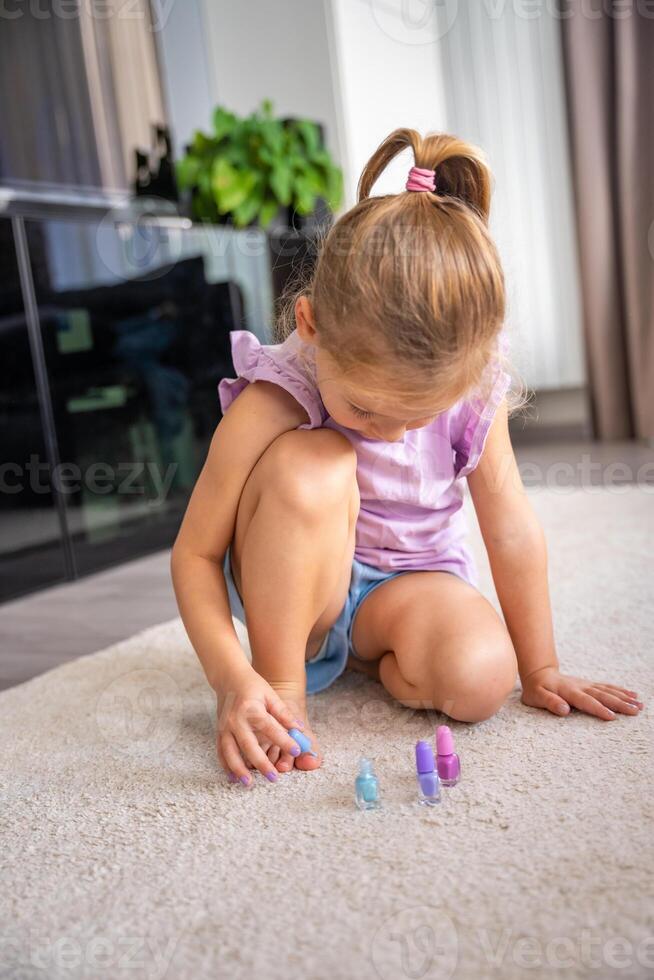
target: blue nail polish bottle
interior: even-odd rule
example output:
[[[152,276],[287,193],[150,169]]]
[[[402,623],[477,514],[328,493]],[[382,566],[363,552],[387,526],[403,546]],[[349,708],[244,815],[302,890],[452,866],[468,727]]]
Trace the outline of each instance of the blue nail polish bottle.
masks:
[[[359,773],[355,781],[355,801],[358,808],[362,810],[370,810],[380,808],[381,804],[379,797],[379,786],[378,779],[373,770],[373,765],[371,761],[365,758],[361,758],[359,765]]]
[[[426,805],[437,805],[440,801],[440,779],[435,767],[434,753],[429,742],[419,740],[416,745],[416,760],[417,778],[419,789],[419,803]]]

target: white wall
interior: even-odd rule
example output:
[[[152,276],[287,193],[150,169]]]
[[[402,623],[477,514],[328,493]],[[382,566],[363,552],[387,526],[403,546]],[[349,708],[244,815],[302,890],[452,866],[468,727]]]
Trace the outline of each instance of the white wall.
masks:
[[[336,108],[328,49],[325,10],[322,0],[249,0],[240,3],[233,0],[201,0],[205,30],[211,89],[215,101],[240,114],[249,114],[266,98],[272,99],[275,115],[306,117],[325,124],[326,144],[336,158],[340,158],[340,150]]]
[[[161,69],[166,104],[177,156],[181,156],[194,131],[198,129],[206,131],[209,127],[215,102],[211,88],[202,0],[151,0],[153,26]]]
[[[443,66],[450,129],[484,147],[496,178],[491,227],[503,258],[508,287],[510,328],[517,365],[531,387],[542,389],[579,386],[585,382],[580,291],[566,117],[559,19],[551,15],[547,4],[533,6],[500,2],[462,5],[446,0],[439,10],[442,19],[438,58]]]
[[[341,105],[347,208],[355,203],[356,184],[364,165],[381,141],[396,127],[414,128],[422,132],[443,129],[447,120],[438,47],[435,42],[437,25],[435,19],[426,28],[425,43],[413,44],[402,18],[400,2],[369,0],[325,0],[330,22],[329,37],[335,88]],[[375,193],[394,193],[403,189],[411,162],[408,154],[401,154],[389,167],[376,186]]]

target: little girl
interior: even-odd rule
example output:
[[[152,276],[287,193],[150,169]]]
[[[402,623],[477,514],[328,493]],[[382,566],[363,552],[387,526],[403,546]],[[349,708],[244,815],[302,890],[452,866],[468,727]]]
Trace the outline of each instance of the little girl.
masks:
[[[237,379],[222,379],[218,389],[223,413],[172,552],[172,574],[181,616],[218,701],[217,758],[231,779],[251,784],[253,767],[272,781],[290,768],[315,769],[322,761],[320,746],[306,716],[306,694],[326,689],[348,667],[371,674],[403,705],[442,711],[454,719],[472,722],[486,719],[500,708],[520,674],[523,703],[566,716],[572,707],[606,720],[641,710],[635,691],[561,674],[554,645],[544,535],[522,485],[508,434],[510,376],[505,369],[505,292],[501,264],[487,228],[491,177],[479,150],[453,137],[398,128],[378,147],[360,177],[357,204],[332,227],[322,244],[311,284],[294,299],[291,323],[278,328],[277,345],[262,345],[248,330],[230,333]],[[479,591],[462,509],[464,477],[468,482],[505,621]],[[415,158],[404,192],[370,197],[371,189],[391,159],[408,147]],[[232,614],[247,625],[253,661],[246,660],[233,626]],[[317,754],[302,753],[286,730],[303,727]]]

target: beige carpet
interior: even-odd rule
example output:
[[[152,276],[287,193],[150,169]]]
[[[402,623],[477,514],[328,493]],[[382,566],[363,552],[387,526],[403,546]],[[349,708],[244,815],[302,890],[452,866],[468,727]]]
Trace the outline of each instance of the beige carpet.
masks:
[[[178,621],[156,627],[98,654],[70,663],[0,696],[2,821],[1,961],[3,977],[201,978],[376,978],[387,979],[653,976],[654,958],[651,710],[606,724],[576,713],[563,720],[521,705],[518,690],[497,717],[477,726],[454,725],[465,778],[433,812],[416,805],[412,758],[415,739],[429,737],[437,720],[393,705],[378,684],[352,674],[312,701],[313,718],[326,750],[326,764],[318,774],[291,773],[274,786],[261,780],[251,792],[227,785],[214,763],[212,700]],[[654,495],[634,488],[619,491],[532,492],[533,502],[548,531],[556,633],[565,669],[637,688],[646,701],[652,697]],[[375,759],[385,806],[379,813],[359,813],[353,806],[353,778],[362,751]]]

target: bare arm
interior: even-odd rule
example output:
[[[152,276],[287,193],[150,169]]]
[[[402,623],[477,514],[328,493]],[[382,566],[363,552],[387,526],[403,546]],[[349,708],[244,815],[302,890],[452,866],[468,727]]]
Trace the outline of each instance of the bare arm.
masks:
[[[480,462],[467,479],[478,518],[499,600],[516,653],[523,690],[522,701],[532,706],[544,708],[556,714],[567,714],[572,706],[605,720],[613,720],[617,713],[636,715],[642,706],[634,691],[603,682],[592,682],[560,673],[554,638],[548,579],[547,550],[544,533],[525,492],[510,441],[506,405],[503,401],[490,430]]]
[[[498,597],[515,650],[522,681],[534,671],[545,666],[559,667],[555,648],[547,569],[547,551],[544,533],[529,501],[518,469],[509,435],[506,403],[502,402],[487,437],[484,451],[477,467],[468,475],[468,483],[486,548]]]
[[[222,563],[233,533],[240,496],[251,471],[266,449],[277,436],[307,421],[306,411],[284,389],[266,381],[258,381],[247,386],[233,402],[216,428],[206,460],[192,494],[172,552],[171,573],[181,617],[211,686],[232,688],[231,680],[250,668],[240,646],[233,624]]]

